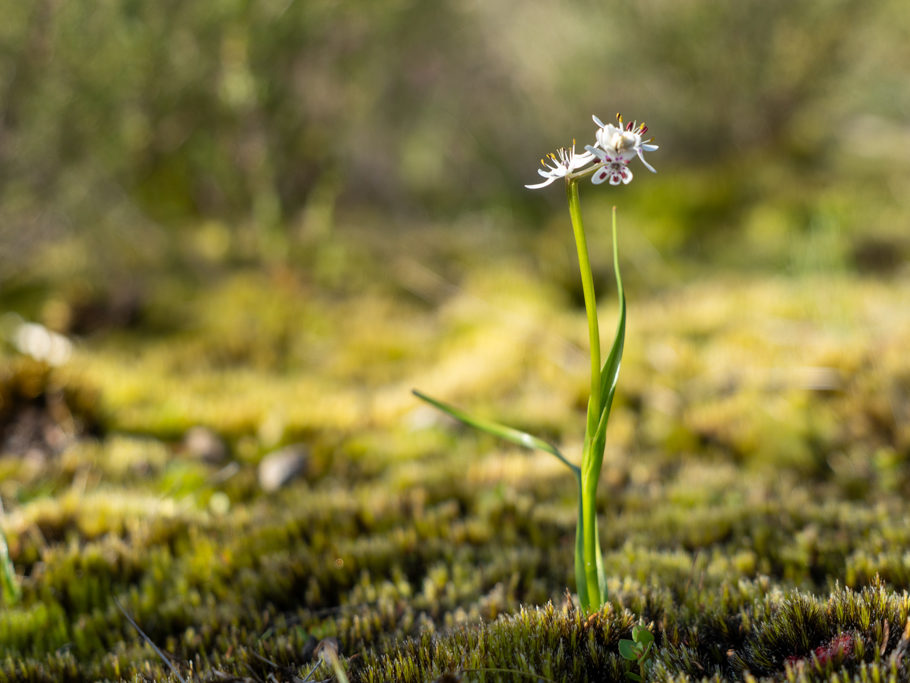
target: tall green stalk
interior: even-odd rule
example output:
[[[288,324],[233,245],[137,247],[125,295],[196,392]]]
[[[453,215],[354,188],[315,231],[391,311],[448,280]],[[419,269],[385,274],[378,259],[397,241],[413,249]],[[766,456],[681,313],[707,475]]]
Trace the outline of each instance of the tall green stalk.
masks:
[[[577,252],[588,324],[591,365],[591,386],[587,412],[586,442],[596,429],[599,416],[601,382],[600,377],[600,340],[593,278],[581,214],[577,180],[569,179],[566,184],[569,211]]]
[[[619,267],[615,207],[612,221],[613,257],[619,303],[619,320],[610,353],[602,366],[599,329],[593,278],[580,208],[578,185],[579,176],[565,179],[570,216],[577,250],[589,330],[591,366],[590,393],[587,411],[581,466],[573,464],[553,445],[517,429],[475,417],[415,390],[415,395],[442,411],[471,426],[527,448],[548,452],[556,457],[571,470],[577,482],[579,498],[575,548],[575,570],[576,588],[581,607],[587,611],[599,609],[607,600],[607,592],[604,567],[597,525],[596,494],[604,455],[606,430],[615,391],[624,344],[626,311],[625,297]]]
[[[597,541],[596,490],[602,462],[602,451],[599,458],[595,446],[595,436],[601,414],[601,376],[599,328],[593,278],[581,212],[577,181],[570,179],[566,184],[569,211],[576,247],[588,324],[591,368],[591,383],[583,448],[580,482],[580,518],[578,526],[581,530],[582,539],[581,558],[576,547],[576,578],[581,564],[587,596],[587,601],[590,606],[602,604],[600,577],[596,559],[599,549]]]

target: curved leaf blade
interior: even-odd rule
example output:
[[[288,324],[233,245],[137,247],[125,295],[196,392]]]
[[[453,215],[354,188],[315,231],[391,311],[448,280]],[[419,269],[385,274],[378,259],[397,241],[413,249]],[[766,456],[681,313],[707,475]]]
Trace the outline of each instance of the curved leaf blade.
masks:
[[[523,431],[494,422],[475,417],[451,405],[433,398],[415,389],[411,392],[417,397],[441,411],[470,426],[523,447],[533,450],[540,450],[551,454],[556,457],[574,472],[578,472],[578,467],[566,459],[556,446]]]
[[[610,352],[601,372],[601,415],[606,409],[608,416],[610,410],[618,379],[624,347],[624,342],[626,327],[626,299],[619,265],[616,223],[616,213],[614,207],[613,218],[613,251],[614,269],[617,286],[617,295],[619,303],[619,318],[616,332]]]

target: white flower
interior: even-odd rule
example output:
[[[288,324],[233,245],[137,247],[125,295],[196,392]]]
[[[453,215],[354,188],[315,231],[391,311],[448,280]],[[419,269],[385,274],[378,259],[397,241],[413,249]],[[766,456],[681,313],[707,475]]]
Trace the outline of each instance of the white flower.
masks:
[[[591,181],[595,184],[602,184],[608,177],[611,185],[627,184],[632,181],[633,176],[632,171],[628,168],[627,161],[620,156],[613,156],[601,150],[594,147],[588,146],[588,148],[599,160],[604,165],[595,171]]]
[[[558,179],[566,177],[590,163],[596,157],[592,151],[576,154],[575,149],[575,140],[570,148],[559,148],[555,154],[551,153],[541,160],[544,169],[538,169],[538,173],[545,179],[542,183],[524,186],[529,189],[537,189],[548,186]]]
[[[614,165],[621,162],[625,164],[637,155],[649,171],[657,173],[655,169],[644,160],[644,152],[650,152],[658,149],[657,145],[651,144],[651,140],[643,140],[642,135],[646,133],[648,129],[644,123],[630,122],[624,126],[622,116],[617,113],[617,121],[619,125],[605,124],[596,116],[591,116],[599,128],[596,132],[596,142],[594,146],[586,146],[587,150],[594,153],[598,147],[607,156],[597,155],[604,162]],[[600,173],[594,175],[594,183],[603,182],[603,178]],[[631,171],[628,180],[622,180],[626,183],[631,179]]]

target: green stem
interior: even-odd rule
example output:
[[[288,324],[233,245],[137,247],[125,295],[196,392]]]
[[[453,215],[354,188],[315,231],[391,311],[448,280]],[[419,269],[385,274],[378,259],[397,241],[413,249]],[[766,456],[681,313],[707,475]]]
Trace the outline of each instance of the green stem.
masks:
[[[576,477],[578,488],[578,512],[575,545],[575,568],[576,589],[580,605],[585,610],[590,610],[591,604],[587,587],[587,578],[585,569],[584,524],[584,514],[582,478],[580,470],[577,470]]]
[[[570,215],[577,251],[585,305],[588,321],[591,364],[591,391],[588,406],[586,437],[590,439],[596,429],[600,414],[601,379],[600,340],[594,286],[583,223],[581,215],[577,180],[569,180],[566,187]]]
[[[586,427],[579,484],[580,501],[579,528],[577,532],[581,536],[580,559],[578,537],[576,541],[576,577],[580,602],[585,609],[598,609],[601,605],[600,574],[597,561],[598,551],[596,508],[596,491],[601,459],[596,452],[595,437],[602,413],[601,398],[601,373],[600,338],[593,278],[581,214],[577,181],[570,179],[567,183],[567,194],[569,209],[577,251],[588,323],[591,363],[591,390],[588,404]],[[583,572],[579,571],[578,563],[581,558]],[[584,576],[584,590],[580,578],[581,572]]]
[[[596,497],[597,479],[591,476],[583,470],[581,492],[582,524],[584,563],[584,572],[588,603],[587,608],[591,610],[599,609],[603,602],[600,587],[600,572],[598,567],[597,558],[599,550],[598,543],[596,508]]]

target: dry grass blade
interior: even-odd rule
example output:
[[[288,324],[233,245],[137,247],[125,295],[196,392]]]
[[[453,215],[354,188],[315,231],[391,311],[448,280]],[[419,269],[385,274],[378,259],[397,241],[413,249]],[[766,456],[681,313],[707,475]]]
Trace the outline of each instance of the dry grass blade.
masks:
[[[127,620],[140,635],[151,647],[155,652],[165,663],[171,671],[182,683],[186,683],[186,681],[181,675],[167,656],[149,637],[129,614],[118,600],[114,597],[114,601],[118,608]]]

